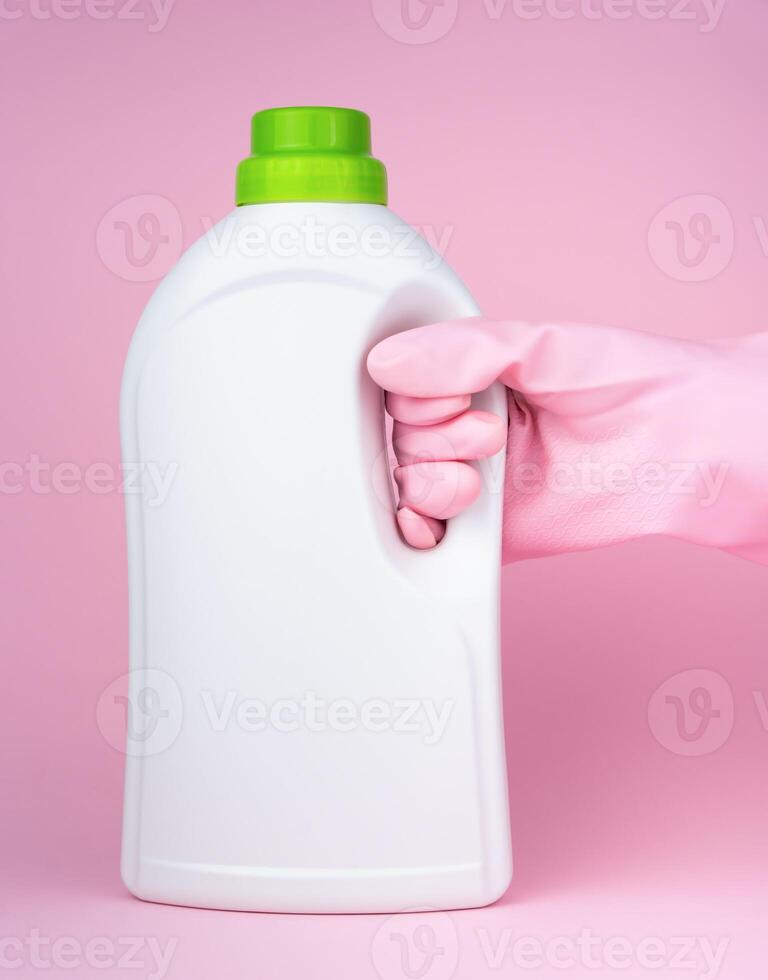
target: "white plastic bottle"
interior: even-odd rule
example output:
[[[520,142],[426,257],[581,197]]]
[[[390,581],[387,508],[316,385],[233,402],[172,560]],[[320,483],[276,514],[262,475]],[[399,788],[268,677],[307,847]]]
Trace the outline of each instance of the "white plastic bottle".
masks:
[[[489,461],[480,499],[449,525],[445,539],[429,553],[412,550],[399,538],[387,479],[383,397],[364,370],[367,352],[382,337],[414,326],[478,313],[470,294],[436,253],[387,209],[385,169],[370,156],[369,118],[351,109],[269,109],[253,119],[253,153],[238,170],[238,208],[190,248],[156,291],[139,324],[126,363],[122,396],[123,453],[126,465],[174,476],[163,501],[150,492],[127,496],[130,603],[130,706],[134,716],[128,743],[122,869],[127,888],[144,900],[226,909],[307,912],[374,912],[480,906],[496,900],[508,887],[511,871],[500,689],[498,617],[503,457]],[[495,387],[474,398],[474,405],[506,416],[504,392]]]

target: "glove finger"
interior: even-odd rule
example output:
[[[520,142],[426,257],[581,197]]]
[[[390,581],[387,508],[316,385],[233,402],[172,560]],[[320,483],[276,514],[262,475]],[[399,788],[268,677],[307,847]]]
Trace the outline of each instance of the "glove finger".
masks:
[[[522,394],[533,404],[579,415],[606,409],[661,381],[689,375],[693,365],[707,364],[714,354],[711,344],[668,338],[626,329],[578,324],[538,324],[488,321],[478,317],[421,326],[381,340],[368,354],[368,369],[375,382],[391,393],[418,398],[436,398],[481,391],[497,379]]]
[[[399,528],[405,541],[411,546],[420,550],[427,550],[436,546],[445,534],[446,523],[437,519],[421,515],[407,507],[401,507],[396,515]]]
[[[401,506],[410,508],[423,516],[444,520],[456,516],[473,503],[479,495],[481,487],[479,473],[468,464],[454,461],[441,461],[415,464],[397,467],[393,474],[398,487]]]
[[[433,425],[410,425],[399,422],[394,423],[392,442],[398,462],[402,465],[428,461],[477,460],[491,456],[500,451],[506,443],[507,425],[500,417],[490,412],[472,410],[463,413],[450,420]]]
[[[386,398],[386,405],[388,413],[397,421],[413,425],[428,425],[442,422],[452,418],[469,408],[471,401],[471,395],[460,395],[435,398],[428,398],[412,397],[388,392]]]

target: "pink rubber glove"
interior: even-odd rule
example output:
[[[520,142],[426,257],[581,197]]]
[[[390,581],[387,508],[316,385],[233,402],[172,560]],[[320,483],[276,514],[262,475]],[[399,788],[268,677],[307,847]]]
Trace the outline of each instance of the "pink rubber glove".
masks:
[[[400,466],[395,472],[400,494],[398,520],[404,538],[415,547],[432,548],[444,534],[446,520],[473,503],[481,489],[481,475],[464,461],[492,455],[508,440],[504,493],[504,561],[511,561],[597,547],[650,534],[665,534],[729,551],[768,564],[768,334],[714,342],[679,340],[624,329],[592,326],[495,322],[478,318],[424,326],[385,339],[369,353],[368,368],[373,379],[388,392],[387,407],[394,420],[393,443]],[[469,409],[471,393],[481,391],[497,379],[509,387],[509,433],[501,419]]]

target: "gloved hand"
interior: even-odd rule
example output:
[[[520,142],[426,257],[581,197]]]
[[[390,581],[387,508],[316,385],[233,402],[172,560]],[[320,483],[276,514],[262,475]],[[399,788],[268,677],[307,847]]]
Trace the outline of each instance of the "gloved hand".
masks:
[[[434,547],[445,531],[445,521],[473,503],[481,488],[481,476],[465,462],[494,454],[508,438],[503,535],[505,562],[591,548],[652,534],[664,534],[723,549],[768,564],[768,334],[708,342],[673,339],[622,329],[595,326],[498,322],[475,318],[423,326],[385,339],[370,352],[367,370],[387,394],[388,413],[394,418],[393,442],[399,465],[395,473],[400,495],[398,520],[404,539],[417,548]],[[470,396],[497,380],[508,386],[509,426],[492,414],[470,410]]]

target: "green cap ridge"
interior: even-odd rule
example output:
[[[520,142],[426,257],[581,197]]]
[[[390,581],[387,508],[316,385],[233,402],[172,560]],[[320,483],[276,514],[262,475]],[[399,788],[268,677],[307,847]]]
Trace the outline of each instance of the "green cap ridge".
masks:
[[[251,155],[240,163],[237,170],[236,205],[276,202],[361,202],[387,204],[387,179],[384,165],[371,156],[370,119],[366,114],[358,110],[332,107],[285,107],[256,112],[251,121]]]

